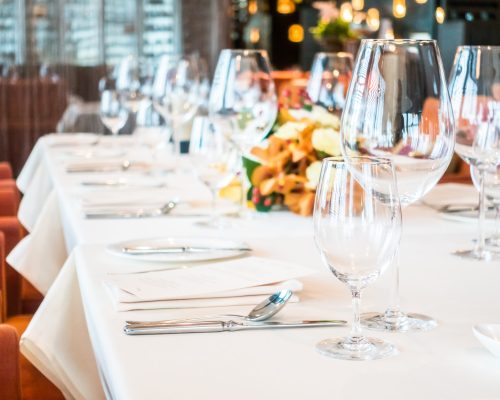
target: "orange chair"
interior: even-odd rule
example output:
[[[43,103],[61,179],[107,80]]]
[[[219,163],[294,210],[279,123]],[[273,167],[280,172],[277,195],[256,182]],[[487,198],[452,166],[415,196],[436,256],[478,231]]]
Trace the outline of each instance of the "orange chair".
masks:
[[[0,398],[7,400],[18,400],[16,399],[29,400],[41,399],[48,400],[56,400],[63,399],[62,393],[39,371],[23,356],[19,353],[18,336],[21,336],[30,322],[32,315],[24,314],[8,316],[8,293],[6,285],[5,242],[4,232],[0,232],[0,287],[1,321],[12,328],[9,328],[2,328],[0,332],[0,379],[0,383],[5,379],[9,381],[8,386],[4,392],[5,385],[0,384]],[[20,392],[19,385],[15,383],[16,378],[20,385]],[[16,345],[13,347],[13,340]],[[15,331],[13,336],[12,329]],[[3,352],[5,352],[5,359]]]
[[[19,340],[17,332],[12,326],[4,324],[0,324],[0,361],[0,387],[1,389],[0,398],[7,400],[21,400],[21,391],[20,368],[19,362],[20,358],[19,349]]]
[[[8,162],[0,162],[0,180],[8,179],[12,180],[13,178],[13,174],[11,166]]]

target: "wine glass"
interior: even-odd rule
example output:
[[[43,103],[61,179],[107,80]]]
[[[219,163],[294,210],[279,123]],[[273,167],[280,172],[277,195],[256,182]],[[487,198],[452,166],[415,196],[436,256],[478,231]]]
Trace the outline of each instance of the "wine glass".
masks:
[[[500,253],[500,165],[498,166],[493,166],[484,171],[484,185],[485,197],[493,206],[495,210],[495,230],[493,234],[485,239],[485,245],[491,250],[497,253]],[[471,165],[470,169],[473,183],[478,191],[480,190],[480,171],[475,167]]]
[[[203,129],[194,130],[191,137],[189,149],[190,160],[198,177],[209,189],[211,193],[211,219],[205,222],[201,222],[200,225],[213,228],[221,228],[225,226],[220,219],[216,207],[217,193],[221,189],[229,184],[235,176],[237,172],[239,163],[239,159],[237,150],[227,137],[213,124],[208,121],[208,124],[204,124]]]
[[[351,332],[348,337],[323,340],[316,346],[320,353],[336,358],[352,360],[369,360],[383,358],[396,354],[397,350],[393,345],[384,341],[363,336],[361,331],[359,310],[362,290],[377,279],[382,272],[391,264],[399,246],[401,231],[401,210],[393,168],[390,160],[373,157],[360,156],[346,160],[341,157],[327,158],[323,160],[320,178],[316,194],[313,218],[315,241],[323,261],[340,281],[347,285],[351,292],[354,314]]]
[[[142,90],[142,78],[141,65],[139,61],[136,57],[129,55],[122,60],[115,69],[116,79],[116,88],[126,108],[134,115],[138,112],[141,100],[145,98],[145,95]]]
[[[436,42],[432,40],[363,40],[357,58],[341,122],[342,152],[347,158],[361,154],[392,159],[395,170],[401,206],[405,207],[420,199],[434,187],[444,173],[453,155],[454,139],[453,116],[440,56]],[[395,331],[408,331],[429,330],[437,325],[436,321],[425,315],[404,313],[399,306],[399,262],[394,269],[394,285],[391,304],[384,313],[371,313],[363,316],[363,323],[370,328]]]
[[[339,116],[345,105],[345,101],[348,87],[352,75],[353,61],[351,54],[342,52],[336,53],[330,53],[320,52],[315,55],[311,70],[307,88],[307,93],[311,101],[315,104],[324,108],[330,112]]]
[[[456,143],[455,150],[462,159],[478,170],[479,202],[478,239],[474,249],[454,252],[460,256],[480,260],[491,260],[495,255],[485,247],[484,225],[485,217],[485,175],[487,170],[497,167],[500,163],[500,46],[461,46],[457,50],[450,78],[450,92],[456,124]]]
[[[128,119],[128,111],[124,105],[121,97],[116,85],[116,79],[108,76],[103,78],[99,81],[100,103],[100,118],[104,125],[111,131],[112,135],[118,135],[119,131],[124,127]]]
[[[199,78],[198,69],[194,60],[190,57],[183,57],[172,66],[170,59],[165,56],[161,58],[157,72],[156,72],[152,90],[153,99],[153,103],[155,107],[165,120],[169,121],[171,125],[175,151],[177,155],[181,155],[182,125],[192,119],[196,113],[199,105]]]
[[[271,69],[266,50],[234,50],[226,49],[221,51],[215,72],[209,98],[209,115],[213,123],[232,140],[239,151],[241,157],[248,154],[252,148],[264,139],[269,133],[277,117],[277,98],[274,83],[271,76]],[[244,213],[247,196],[246,185],[243,172],[243,165],[241,165],[239,173],[242,185],[242,201],[240,215]]]

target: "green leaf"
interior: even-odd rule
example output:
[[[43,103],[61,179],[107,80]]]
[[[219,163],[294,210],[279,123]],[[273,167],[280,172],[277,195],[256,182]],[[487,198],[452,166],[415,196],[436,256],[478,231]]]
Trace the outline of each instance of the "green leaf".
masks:
[[[261,165],[261,163],[254,159],[250,159],[250,158],[244,156],[242,159],[243,159],[243,166],[246,172],[247,177],[250,182],[251,182],[251,177],[255,168]]]

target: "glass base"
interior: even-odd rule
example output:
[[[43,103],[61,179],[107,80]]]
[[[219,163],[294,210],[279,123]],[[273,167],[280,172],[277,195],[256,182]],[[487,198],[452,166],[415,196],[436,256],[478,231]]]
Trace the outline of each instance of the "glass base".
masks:
[[[488,246],[492,251],[496,252],[500,252],[500,237],[495,235],[486,239],[486,246]]]
[[[365,313],[361,315],[361,325],[369,329],[384,331],[401,332],[412,332],[427,331],[437,327],[437,322],[430,317],[421,314],[411,313],[404,313],[400,311],[386,310],[385,313]]]
[[[342,338],[335,338],[323,340],[316,345],[316,349],[320,354],[337,359],[362,361],[367,360],[373,360],[386,358],[397,354],[398,352],[397,348],[392,344],[379,339],[364,337],[355,338],[349,337],[344,337]]]
[[[199,221],[195,223],[195,225],[200,227],[214,229],[224,229],[233,227],[233,224],[225,219],[217,218],[211,218],[211,219],[203,221]]]
[[[456,255],[463,258],[471,259],[481,261],[491,261],[495,260],[500,259],[500,256],[494,252],[490,250],[486,249],[482,250],[473,249],[469,250],[462,250],[454,251],[452,254]]]

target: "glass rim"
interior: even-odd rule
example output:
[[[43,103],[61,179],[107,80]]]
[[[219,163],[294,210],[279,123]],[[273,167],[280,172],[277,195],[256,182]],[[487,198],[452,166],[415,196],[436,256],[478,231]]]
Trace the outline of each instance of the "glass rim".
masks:
[[[334,56],[340,58],[353,58],[353,56],[351,53],[345,52],[326,52],[323,51],[315,53],[315,58],[319,56]]]
[[[267,50],[263,49],[236,49],[226,48],[221,50],[221,54],[223,52],[227,53],[228,52],[236,54],[241,54],[245,55],[250,54],[263,54],[267,56]]]
[[[457,46],[457,50],[466,49],[479,49],[496,50],[500,50],[500,45],[459,45],[461,46]]]
[[[360,155],[362,156],[354,156],[350,157],[338,156],[327,157],[322,160],[322,162],[337,164],[353,164],[357,165],[365,163],[365,164],[382,165],[388,165],[392,167],[392,163],[391,159],[382,157],[374,156],[366,156]]]
[[[407,45],[409,44],[414,45],[418,45],[431,44],[436,45],[437,41],[434,39],[362,39],[361,42],[362,45],[366,43],[380,44],[387,45]]]

